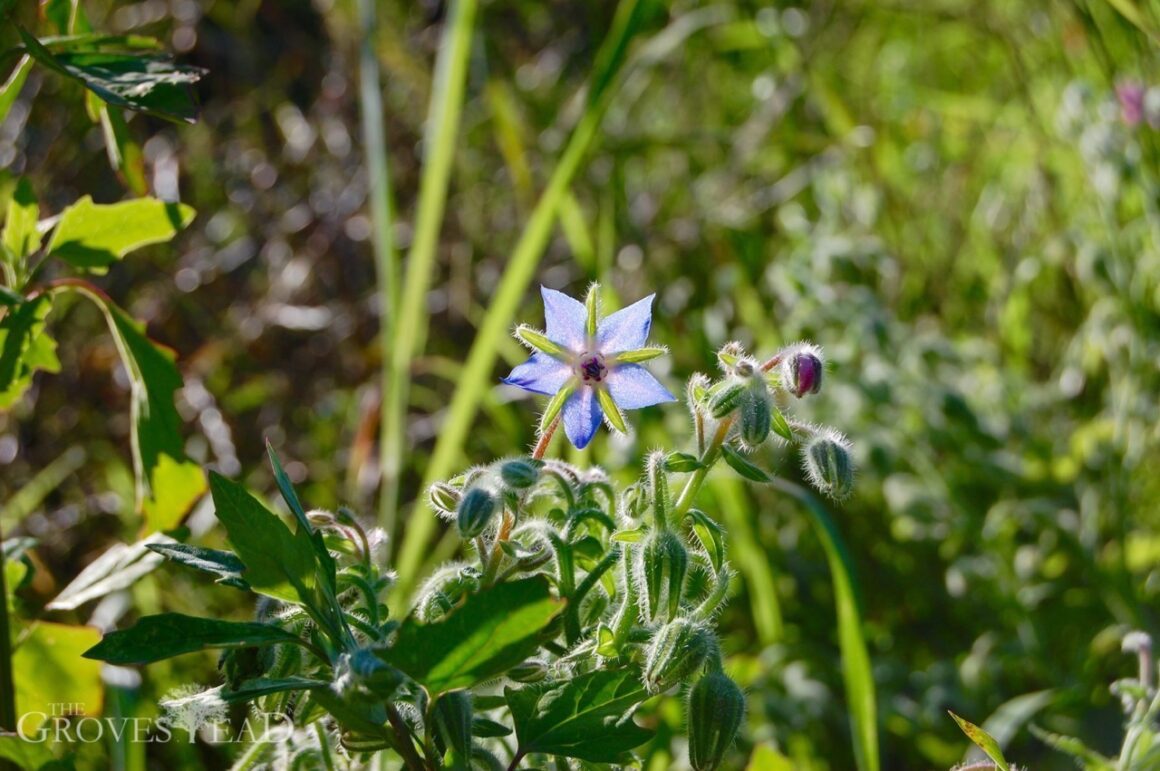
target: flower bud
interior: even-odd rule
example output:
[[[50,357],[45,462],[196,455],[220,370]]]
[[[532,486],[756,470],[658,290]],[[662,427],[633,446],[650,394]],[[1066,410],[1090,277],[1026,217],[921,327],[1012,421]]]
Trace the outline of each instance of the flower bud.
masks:
[[[846,498],[852,490],[854,473],[849,441],[839,432],[828,429],[817,433],[805,446],[802,453],[805,472],[811,484],[823,493],[835,499]]]
[[[811,345],[803,345],[791,353],[785,358],[783,366],[783,382],[787,390],[799,398],[807,394],[815,394],[819,392],[822,382],[824,365],[818,348]]]
[[[495,513],[497,502],[495,494],[490,490],[481,486],[476,486],[469,489],[463,496],[457,508],[457,522],[461,538],[468,539],[474,538],[485,531]]]
[[[456,512],[461,498],[461,491],[457,488],[444,482],[438,482],[428,487],[428,495],[431,506],[438,513],[442,515],[448,515]]]
[[[547,669],[543,662],[533,659],[529,659],[508,670],[507,675],[512,680],[522,683],[532,683],[539,682],[545,679],[547,675]]]
[[[451,610],[464,594],[478,591],[481,573],[476,567],[459,563],[450,563],[441,568],[424,583],[417,596],[414,611],[418,619],[424,623],[432,623],[440,619]]]
[[[473,707],[470,693],[464,689],[443,694],[434,704],[434,718],[439,737],[446,748],[453,751],[463,759],[471,756]]]
[[[732,413],[737,407],[747,389],[747,383],[738,379],[730,379],[719,384],[712,389],[709,405],[709,412],[714,419],[720,419]]]
[[[656,631],[648,646],[643,674],[643,683],[650,693],[659,693],[687,679],[701,669],[709,657],[718,653],[717,642],[709,628],[704,623],[681,617],[673,620]]]
[[[689,560],[687,550],[678,535],[669,530],[651,530],[640,546],[635,563],[641,613],[647,622],[674,617],[679,609]]]
[[[520,458],[506,461],[500,466],[500,475],[505,485],[513,489],[522,490],[532,487],[538,482],[540,474],[540,465],[529,459]]]
[[[738,421],[741,440],[747,447],[752,448],[761,444],[769,435],[772,423],[771,404],[771,395],[762,378],[752,378],[748,387],[742,395],[738,408]]]
[[[745,710],[745,696],[739,687],[724,673],[717,671],[703,676],[689,691],[687,709],[689,752],[689,760],[694,771],[713,771],[718,768],[738,732]]]

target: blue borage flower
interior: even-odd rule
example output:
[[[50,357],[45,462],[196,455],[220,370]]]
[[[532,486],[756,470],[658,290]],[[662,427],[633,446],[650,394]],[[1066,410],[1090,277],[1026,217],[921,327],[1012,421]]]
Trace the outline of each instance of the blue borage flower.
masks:
[[[604,318],[599,318],[598,285],[590,287],[585,304],[558,291],[541,287],[545,311],[546,330],[542,332],[523,324],[516,328],[514,336],[534,351],[529,360],[513,369],[502,382],[551,397],[541,422],[541,430],[546,430],[562,412],[566,435],[576,447],[582,449],[591,441],[603,416],[614,430],[627,431],[621,410],[641,408],[676,399],[641,363],[662,355],[667,351],[664,347],[646,345],[651,325],[651,310],[655,293]]]

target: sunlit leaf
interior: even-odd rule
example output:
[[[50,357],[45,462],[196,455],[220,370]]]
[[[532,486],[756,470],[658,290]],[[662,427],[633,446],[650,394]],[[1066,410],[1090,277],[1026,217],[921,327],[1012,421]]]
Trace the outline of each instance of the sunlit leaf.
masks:
[[[182,204],[165,202],[150,198],[140,199],[111,204],[95,204],[89,196],[85,196],[62,211],[47,248],[49,254],[69,262],[73,267],[95,273],[104,273],[109,265],[124,257],[129,252],[148,245],[167,242],[194,219],[194,209]]]
[[[274,625],[251,622],[238,622],[188,616],[174,612],[142,617],[133,627],[109,633],[98,643],[82,653],[85,658],[116,664],[145,664],[180,655],[207,649],[252,647],[287,643],[300,645],[301,641],[297,636]]]
[[[60,367],[56,354],[56,344],[45,331],[45,320],[52,308],[51,299],[42,295],[7,309],[0,321],[0,410],[9,407],[19,399],[32,383],[33,376],[37,371],[58,372]]]
[[[1009,771],[1009,767],[1004,757],[1000,745],[986,731],[974,724],[962,718],[949,709],[948,712],[968,738],[986,754],[996,765],[1000,771]]]
[[[218,576],[215,582],[248,591],[250,587],[242,575],[245,569],[244,563],[234,554],[230,552],[173,542],[148,544],[149,549],[174,561],[192,568]]]
[[[87,602],[129,587],[141,577],[153,571],[164,560],[161,556],[151,552],[149,546],[162,540],[172,540],[155,533],[148,538],[131,545],[115,544],[85,568],[45,607],[49,610],[72,610]]]
[[[38,215],[39,209],[36,197],[27,178],[21,178],[18,183],[8,205],[3,232],[0,236],[5,250],[3,254],[15,264],[19,264],[40,246],[40,236],[37,230]]]
[[[100,632],[94,628],[45,622],[38,622],[21,640],[13,655],[12,661],[16,690],[17,713],[24,715],[34,713],[25,718],[24,729],[32,733],[63,703],[92,716],[101,715],[104,691],[100,676],[101,664],[81,657],[84,652],[100,640]]]
[[[631,710],[648,696],[642,685],[639,673],[632,670],[596,670],[548,687],[505,688],[505,694],[515,724],[518,743],[517,757],[540,753],[577,758],[595,763],[622,763],[630,751],[650,739],[653,733],[637,725],[631,719]]]
[[[4,121],[16,101],[32,67],[33,61],[32,57],[26,55],[21,57],[6,81],[0,87],[0,122]]]

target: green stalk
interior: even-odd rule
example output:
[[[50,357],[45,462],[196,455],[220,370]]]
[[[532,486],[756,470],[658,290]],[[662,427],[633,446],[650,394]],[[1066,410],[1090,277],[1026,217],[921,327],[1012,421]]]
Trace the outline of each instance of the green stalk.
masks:
[[[16,730],[16,709],[14,684],[12,666],[11,631],[8,610],[7,590],[5,578],[5,569],[6,561],[3,557],[3,539],[0,533],[0,730],[12,732]]]
[[[369,176],[370,210],[380,310],[381,404],[387,403],[387,384],[390,378],[390,346],[396,322],[398,290],[398,262],[393,233],[394,217],[379,66],[374,47],[377,19],[374,0],[357,0],[361,34],[359,52],[359,90],[362,140]],[[381,409],[381,436],[388,436],[387,411]],[[387,472],[385,453],[380,453],[381,473],[385,480]]]
[[[477,2],[473,0],[456,0],[445,26],[439,53],[424,138],[423,169],[415,218],[414,239],[408,254],[399,310],[394,326],[381,342],[386,360],[386,376],[382,414],[382,482],[379,520],[388,534],[393,534],[397,518],[401,469],[412,359],[422,346],[427,324],[426,301],[436,260],[438,239],[446,205],[451,167],[460,124]]]
[[[574,129],[548,184],[532,212],[512,254],[471,349],[425,474],[423,488],[447,476],[458,461],[463,443],[471,428],[481,400],[489,386],[500,340],[506,336],[551,235],[561,203],[582,163],[594,143],[615,91],[611,86],[625,58],[627,47],[641,20],[642,0],[621,0],[613,26],[597,60],[600,68],[593,77],[586,110]],[[418,577],[436,522],[433,516],[419,516],[410,521],[401,545],[397,563],[399,577],[395,592],[397,600],[405,600]]]

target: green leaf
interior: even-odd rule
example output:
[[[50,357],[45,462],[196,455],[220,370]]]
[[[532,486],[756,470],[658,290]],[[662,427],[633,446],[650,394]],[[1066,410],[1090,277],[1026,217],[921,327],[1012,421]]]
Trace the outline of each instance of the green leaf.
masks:
[[[242,575],[246,565],[235,555],[231,552],[178,543],[150,543],[147,548],[174,561],[192,568],[217,575],[216,583],[225,585],[248,591],[252,589]]]
[[[692,521],[692,529],[702,547],[710,559],[715,570],[720,571],[725,559],[726,546],[723,528],[703,512],[692,508],[687,515]]]
[[[948,710],[948,714],[953,718],[960,728],[974,744],[980,748],[996,765],[1000,771],[1009,771],[1009,767],[1000,747],[996,740],[980,727],[960,717],[952,711]]]
[[[530,753],[561,755],[597,763],[622,763],[629,752],[650,739],[654,733],[635,724],[630,714],[634,707],[648,697],[638,673],[632,670],[597,670],[549,687],[506,688],[505,693],[515,725],[518,742],[517,757],[523,757]]]
[[[771,426],[773,431],[787,441],[791,443],[795,441],[794,434],[783,413],[776,406],[771,404],[772,420]]]
[[[38,713],[24,720],[24,729],[34,733],[53,712],[54,704],[82,705],[85,715],[99,716],[102,710],[104,688],[100,677],[101,663],[82,658],[82,653],[100,639],[100,631],[91,627],[38,622],[20,642],[12,657],[18,714]]]
[[[215,648],[235,648],[289,643],[303,644],[299,637],[273,625],[251,622],[238,622],[188,616],[174,613],[142,617],[132,628],[108,633],[100,642],[83,653],[83,657],[115,664],[145,664],[188,653]]]
[[[423,685],[432,697],[448,691],[472,687],[501,674],[511,667],[523,661],[538,648],[540,632],[563,610],[563,602],[551,596],[546,578],[539,576],[494,586],[468,597],[462,606],[440,621],[424,625],[411,616],[401,625],[395,644],[389,649],[377,652],[379,656]]]
[[[777,750],[773,745],[764,743],[755,747],[745,771],[794,771],[795,765],[791,760]]]
[[[1083,741],[1078,738],[1047,731],[1034,724],[1030,724],[1029,729],[1034,736],[1056,750],[1071,756],[1081,762],[1082,767],[1087,771],[1111,771],[1115,765],[1112,760],[1089,748]]]
[[[26,55],[21,57],[8,79],[0,88],[0,122],[4,121],[16,101],[32,67],[33,59]]]
[[[841,537],[829,514],[813,495],[798,486],[775,477],[769,484],[803,504],[825,552],[832,576],[837,614],[839,648],[842,658],[841,665],[853,738],[855,760],[859,771],[876,771],[880,768],[875,687],[857,598],[853,566]]]
[[[41,295],[9,309],[0,320],[0,409],[8,408],[18,400],[32,383],[33,376],[37,371],[58,372],[61,366],[55,352],[56,344],[45,331],[45,321],[52,308],[49,296]]]
[[[206,489],[205,477],[200,466],[185,459],[180,417],[174,405],[174,393],[184,384],[174,362],[173,352],[158,345],[145,336],[140,325],[115,306],[96,295],[91,295],[103,309],[132,384],[133,451],[137,483],[137,503],[145,518],[145,533],[174,529]]]
[[[283,498],[297,520],[299,530],[308,533],[317,558],[328,586],[333,593],[335,589],[337,568],[335,561],[326,546],[322,533],[314,530],[298,497],[271,444],[267,441],[267,451],[274,473],[276,483]]]
[[[211,472],[210,487],[218,519],[227,530],[228,538],[245,566],[243,577],[253,591],[285,601],[309,605],[312,601],[316,567],[314,550],[309,534],[300,527],[297,533],[292,533],[282,521],[240,485]]]
[[[244,682],[239,688],[232,690],[223,689],[219,694],[220,698],[227,703],[246,702],[267,695],[289,691],[313,690],[326,687],[330,687],[331,683],[326,680],[321,680],[298,676],[291,676],[286,678],[274,679],[260,678]]]
[[[144,157],[140,146],[133,140],[122,112],[105,104],[100,104],[96,112],[101,126],[110,165],[122,182],[135,196],[145,196],[148,190],[148,183],[146,179]]]
[[[129,252],[148,245],[167,242],[194,219],[195,213],[191,207],[177,203],[167,203],[150,197],[111,204],[94,204],[90,196],[84,196],[62,212],[47,248],[48,254],[64,259],[76,268],[98,274],[105,273],[109,265],[124,257]]]
[[[28,53],[41,63],[59,73],[78,81],[108,104],[144,112],[175,121],[195,122],[197,112],[192,85],[204,77],[205,69],[175,64],[169,56],[128,51],[85,51],[54,53],[21,27],[17,29]]]
[[[665,459],[665,470],[678,473],[687,473],[695,471],[703,467],[704,464],[697,458],[689,453],[679,452],[671,452]]]
[[[72,610],[89,601],[129,587],[143,576],[151,572],[163,561],[161,556],[149,552],[149,545],[164,537],[156,533],[147,539],[130,545],[116,544],[105,551],[102,555],[87,566],[45,607],[49,610]]]
[[[760,483],[769,483],[772,478],[769,474],[751,462],[731,446],[726,444],[721,448],[724,459],[729,466],[740,475],[748,480]]]
[[[41,237],[37,230],[39,209],[36,197],[27,178],[21,178],[18,183],[8,205],[3,232],[0,238],[5,248],[4,255],[16,265],[22,264],[28,256],[39,248]]]
[[[26,741],[17,734],[0,734],[0,759],[10,761],[20,768],[28,770],[36,770],[54,762],[55,758],[47,742],[33,741]]]

